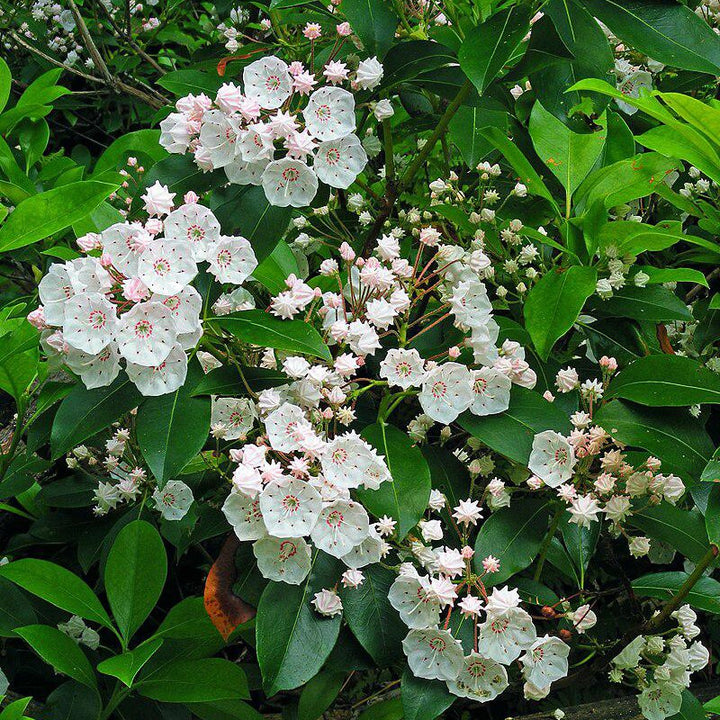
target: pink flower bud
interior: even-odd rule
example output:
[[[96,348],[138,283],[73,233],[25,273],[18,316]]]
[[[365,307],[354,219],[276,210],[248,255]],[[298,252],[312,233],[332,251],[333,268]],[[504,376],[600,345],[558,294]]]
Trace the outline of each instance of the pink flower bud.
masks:
[[[600,360],[600,366],[605,369],[612,373],[617,369],[618,365],[617,360],[613,357],[603,356]]]
[[[356,256],[355,252],[352,248],[347,242],[343,242],[340,247],[339,250],[341,257],[347,262],[352,262]]]
[[[472,547],[468,546],[464,546],[461,550],[461,554],[463,559],[468,560],[472,558],[474,554],[474,550]]]
[[[185,204],[193,204],[198,203],[199,197],[194,191],[190,191],[185,194],[183,199]]]
[[[106,253],[103,253],[100,258],[100,263],[102,267],[107,268],[112,266],[112,259],[110,255]]]
[[[449,358],[454,359],[458,358],[459,357],[461,352],[459,347],[455,346],[453,346],[449,348],[448,352]]]
[[[45,329],[48,327],[45,321],[44,308],[41,306],[36,309],[37,310],[32,311],[27,315],[27,319],[30,324],[39,330]]]
[[[145,285],[139,278],[133,278],[126,280],[123,284],[123,293],[126,298],[134,302],[141,302],[150,295],[148,289]]]
[[[344,37],[349,36],[352,32],[350,25],[347,21],[336,26],[336,29],[339,36]]]
[[[159,234],[163,229],[163,222],[158,218],[149,218],[145,225],[145,230],[153,236]]]
[[[543,394],[544,399],[549,402],[553,402],[555,400],[555,396],[548,390],[546,390]]]

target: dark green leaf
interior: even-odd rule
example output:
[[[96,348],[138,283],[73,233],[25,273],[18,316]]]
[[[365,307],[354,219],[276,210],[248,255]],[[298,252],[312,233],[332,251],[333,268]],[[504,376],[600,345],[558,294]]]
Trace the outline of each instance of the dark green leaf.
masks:
[[[476,571],[482,572],[481,564],[483,559],[491,555],[500,560],[500,570],[484,579],[485,585],[497,585],[529,566],[537,555],[547,531],[547,523],[550,511],[548,502],[531,499],[521,499],[513,502],[512,507],[502,508],[491,515],[481,525],[475,544],[475,559]]]
[[[664,354],[648,356],[638,359],[614,377],[605,394],[606,398],[618,397],[649,406],[686,406],[705,403],[720,404],[720,376],[704,367],[689,357]]]
[[[389,2],[382,0],[342,0],[340,10],[350,23],[353,30],[363,43],[366,54],[370,56],[374,55],[382,59],[391,46],[397,25],[398,19]]]
[[[567,414],[535,392],[518,386],[512,386],[509,410],[500,414],[480,417],[467,412],[460,416],[459,421],[460,426],[497,452],[521,464],[526,464],[529,458],[534,437],[537,433],[550,429],[566,434],[570,432],[571,427]]]
[[[396,577],[394,572],[378,565],[371,565],[363,569],[365,580],[360,587],[345,590],[341,593],[345,617],[354,635],[379,667],[388,666],[403,656],[401,643],[407,632],[407,628],[401,621],[397,612],[390,604],[388,597],[389,589]]]
[[[645,575],[633,581],[632,586],[636,594],[645,597],[650,597],[668,601],[675,595],[689,577],[689,573],[681,572],[662,572]],[[686,602],[697,609],[716,614],[720,614],[720,582],[703,575],[686,597]]]
[[[52,427],[51,440],[53,458],[57,458],[109,426],[141,403],[142,397],[133,383],[126,376],[121,375],[109,386],[88,391],[80,382],[62,401],[55,416]]]
[[[357,491],[357,496],[369,511],[377,517],[388,515],[398,521],[397,535],[401,540],[414,527],[424,514],[431,489],[430,472],[426,461],[419,448],[415,446],[407,435],[394,426],[379,422],[364,429],[361,435],[384,457],[393,480],[382,483],[378,490],[361,489]]]
[[[127,642],[142,624],[155,606],[164,586],[167,573],[167,560],[164,545],[158,531],[150,524],[141,520],[136,520],[124,526],[117,536],[108,555],[105,567],[104,579],[108,600],[118,627]]]
[[[346,678],[346,674],[341,672],[325,671],[319,673],[306,684],[302,691],[298,704],[297,714],[298,720],[318,720],[331,705],[337,696]]]
[[[245,673],[237,664],[221,658],[201,658],[189,660],[181,660],[163,665],[136,684],[137,691],[143,696],[163,702],[177,703],[198,702],[209,702],[217,700],[231,700],[246,699],[250,697]]]
[[[314,677],[323,665],[336,642],[341,624],[341,617],[321,617],[310,604],[315,592],[335,585],[341,572],[336,561],[318,550],[309,578],[299,586],[270,582],[265,589],[259,603],[256,621],[257,656],[267,696],[271,696],[282,690],[294,689]]]
[[[57,671],[91,688],[95,688],[97,684],[94,672],[87,657],[75,641],[67,635],[54,627],[46,625],[31,625],[16,630],[17,635],[21,637],[37,652],[40,657]]]
[[[78,577],[64,568],[49,561],[31,558],[23,558],[0,567],[0,577],[6,578],[25,590],[66,611],[107,627],[111,627],[110,618],[98,599],[88,585]]]
[[[262,347],[268,347],[292,353],[301,353],[330,360],[331,356],[329,350],[319,334],[313,327],[300,320],[283,320],[261,310],[247,310],[223,316],[210,318],[209,322],[218,327],[228,331],[241,341]]]
[[[639,52],[669,66],[716,75],[720,73],[720,45],[710,26],[687,7],[672,0],[585,0],[585,4],[590,12],[611,29],[613,33]]]
[[[510,59],[527,33],[529,27],[530,15],[527,7],[523,5],[515,5],[496,14],[487,21],[468,32],[458,54],[460,66],[481,95],[499,73]]]
[[[594,421],[619,441],[631,446],[643,448],[663,461],[663,470],[681,475],[687,484],[697,482],[713,451],[713,443],[698,421],[692,418],[686,410],[652,409],[629,405],[618,400],[607,403],[595,414]]]
[[[404,720],[434,720],[452,705],[456,697],[449,692],[445,683],[435,680],[428,680],[416,677],[407,669],[403,674],[401,682],[401,696],[404,715]]]
[[[571,328],[581,311],[585,302],[595,291],[596,273],[594,268],[575,265],[564,271],[547,272],[537,284],[532,287],[527,297],[524,310],[525,325],[541,358],[546,361],[556,341]]]
[[[605,317],[623,317],[654,322],[661,322],[677,320],[687,321],[692,319],[692,314],[683,301],[668,289],[660,286],[653,286],[642,288],[627,285],[616,292],[611,298],[604,300],[593,298],[592,312]]]
[[[640,511],[634,512],[628,519],[628,523],[640,529],[648,536],[666,543],[692,561],[698,563],[706,553],[709,547],[709,542],[703,517],[697,509],[687,510],[664,503],[654,506],[649,506]]]

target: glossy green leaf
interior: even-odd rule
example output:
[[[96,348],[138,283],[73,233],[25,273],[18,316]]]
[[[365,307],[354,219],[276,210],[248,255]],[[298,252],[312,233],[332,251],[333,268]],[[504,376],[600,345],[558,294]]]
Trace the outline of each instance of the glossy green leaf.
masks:
[[[594,421],[619,441],[631,446],[642,448],[663,461],[663,471],[678,474],[688,485],[698,481],[713,452],[713,443],[698,420],[693,419],[686,410],[644,408],[627,404],[619,400],[614,400],[601,407],[594,416]]]
[[[110,618],[100,602],[89,586],[77,576],[65,568],[45,560],[30,558],[23,558],[0,567],[0,577],[4,577],[30,593],[63,610],[107,627],[111,627]]]
[[[136,419],[137,440],[144,458],[161,487],[179,474],[182,470],[202,449],[208,437],[210,429],[211,407],[210,399],[205,397],[193,397],[191,393],[201,374],[197,365],[193,364],[189,367],[188,378],[183,386],[173,393],[147,398],[138,411]]]
[[[688,573],[671,571],[645,575],[632,581],[632,587],[636,594],[642,597],[650,597],[668,601],[675,595],[689,577]],[[695,608],[714,614],[720,614],[720,582],[704,575],[697,582],[687,596],[685,601]]]
[[[117,678],[128,687],[131,687],[138,673],[159,649],[163,642],[162,638],[148,640],[132,651],[110,657],[98,664],[97,669],[100,673]]]
[[[317,674],[335,645],[341,625],[341,616],[323,617],[316,612],[310,603],[314,594],[323,588],[332,587],[339,576],[337,561],[317,550],[310,575],[300,586],[273,582],[268,583],[260,599],[256,620],[257,655],[266,694],[271,696],[282,690],[293,689],[302,685]]]
[[[550,509],[549,502],[532,499],[521,499],[513,502],[511,508],[502,508],[493,513],[482,523],[476,539],[474,561],[476,572],[482,573],[482,560],[490,555],[500,559],[500,571],[489,575],[483,580],[486,585],[498,585],[530,565],[537,556],[546,533]]]
[[[544,399],[539,393],[517,386],[512,386],[509,410],[499,414],[480,417],[467,412],[460,416],[459,421],[460,426],[495,451],[525,466],[529,458],[534,437],[537,433],[550,429],[565,434],[570,432],[571,426],[566,413]]]
[[[423,516],[431,490],[430,471],[421,451],[406,434],[394,426],[383,423],[378,423],[364,429],[362,435],[384,458],[393,479],[381,484],[377,490],[357,489],[357,496],[370,513],[377,517],[388,515],[398,522],[396,530],[398,538],[402,539],[417,523]]]
[[[434,720],[449,708],[454,702],[457,697],[450,693],[445,683],[437,680],[428,680],[415,677],[411,671],[407,670],[403,673],[401,684],[401,696],[404,720]]]
[[[235,663],[221,658],[199,658],[201,659],[180,660],[162,665],[156,670],[136,683],[135,688],[143,696],[155,700],[172,703],[207,702],[218,700],[237,700],[250,698],[245,672]]]
[[[591,314],[597,314],[603,317],[622,317],[651,322],[661,322],[677,320],[687,321],[692,319],[692,314],[683,301],[667,288],[659,286],[653,286],[642,288],[628,285],[615,292],[608,300],[593,298],[592,303]]]
[[[342,14],[346,17],[355,33],[361,40],[368,55],[374,55],[382,59],[391,46],[397,25],[399,21],[390,3],[385,0],[342,0],[340,7]]]
[[[262,347],[267,347],[293,353],[305,354],[328,360],[332,359],[329,350],[316,329],[300,320],[283,320],[261,310],[247,310],[209,319],[210,323],[229,332],[241,341]]]
[[[607,131],[603,130],[583,134],[574,132],[544,108],[540,102],[536,102],[530,115],[529,132],[537,154],[559,181],[569,195],[572,195],[596,163],[604,148]],[[603,117],[597,121],[602,126],[607,124],[607,118]]]
[[[51,443],[53,458],[57,458],[81,443],[109,426],[141,403],[142,397],[133,383],[126,376],[121,375],[110,386],[88,390],[80,383],[63,399],[55,416],[52,428]]]
[[[710,542],[720,547],[720,484],[714,483],[711,487],[708,497],[708,502],[705,514],[705,527],[709,541]]]
[[[111,143],[98,159],[93,170],[94,175],[105,171],[118,169],[118,164],[126,161],[128,156],[134,155],[145,156],[153,162],[158,161],[168,156],[167,152],[159,143],[160,131],[156,129],[142,129],[122,135]]]
[[[664,354],[644,357],[638,359],[614,376],[605,394],[606,399],[618,397],[644,405],[657,407],[666,406],[687,406],[706,403],[720,404],[720,376],[704,367],[698,361],[683,356]]]
[[[96,678],[89,660],[80,647],[73,639],[55,627],[36,624],[17,629],[16,633],[25,640],[42,659],[49,664],[58,672],[68,676],[89,687],[93,688],[97,687]]]
[[[330,707],[337,696],[347,677],[345,673],[330,670],[320,672],[306,684],[302,691],[298,702],[297,715],[298,720],[317,720]]]
[[[687,7],[672,0],[585,0],[585,4],[590,12],[611,29],[613,33],[630,46],[656,60],[672,67],[698,71],[715,75],[720,74],[720,46],[710,26]]]
[[[629,524],[640,529],[648,536],[668,544],[693,562],[698,562],[706,553],[709,547],[709,541],[706,530],[704,518],[697,509],[686,510],[664,502],[658,505],[646,507],[639,511],[633,513],[627,520]]]
[[[563,271],[552,271],[547,273],[531,288],[526,300],[524,310],[526,328],[532,339],[538,353],[543,360],[547,359],[556,341],[572,327],[587,300],[595,291],[597,273],[594,268],[575,265]]]
[[[350,588],[341,592],[345,618],[354,635],[379,667],[386,667],[403,657],[401,642],[407,634],[407,628],[401,621],[398,613],[390,604],[388,597],[390,587],[397,576],[396,573],[379,565],[371,565],[362,569],[366,580],[357,588]]]
[[[461,153],[465,162],[469,167],[474,168],[494,147],[482,133],[482,128],[493,127],[504,133],[508,126],[508,114],[502,105],[486,98],[480,98],[480,105],[466,106],[461,106],[450,121],[449,128],[449,137]]]
[[[467,33],[458,54],[460,66],[481,95],[500,73],[527,33],[529,26],[530,14],[526,6],[516,5],[496,14],[487,21],[477,26]]]
[[[34,195],[21,202],[0,227],[0,252],[5,252],[35,243],[71,226],[91,212],[103,201],[120,186],[120,182],[93,180],[77,182]]]
[[[109,603],[118,628],[126,641],[130,639],[155,607],[164,586],[167,573],[167,559],[163,542],[157,530],[146,521],[136,520],[125,525],[118,534],[110,550],[105,567],[104,578],[105,587]]]

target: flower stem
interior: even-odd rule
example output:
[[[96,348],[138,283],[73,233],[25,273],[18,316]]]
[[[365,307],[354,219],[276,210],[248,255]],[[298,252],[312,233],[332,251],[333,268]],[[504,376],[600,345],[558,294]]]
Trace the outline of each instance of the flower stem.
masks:
[[[559,525],[564,510],[563,506],[559,506],[554,515],[550,526],[541,546],[533,578],[536,582],[540,578],[548,550]]]

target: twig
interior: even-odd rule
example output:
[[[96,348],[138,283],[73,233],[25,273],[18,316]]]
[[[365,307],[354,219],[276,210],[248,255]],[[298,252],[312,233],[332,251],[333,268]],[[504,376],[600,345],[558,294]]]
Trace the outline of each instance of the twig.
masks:
[[[163,76],[167,71],[160,66],[155,59],[142,49],[132,37],[129,29],[127,33],[120,28],[114,20],[111,14],[102,2],[97,2],[96,5],[103,13],[109,22],[114,31],[121,37],[125,38],[133,50],[142,58],[147,62],[158,72]]]
[[[115,86],[115,80],[104,61],[95,44],[77,6],[73,0],[68,0],[69,6],[89,54],[95,66],[105,80],[108,85]]]

